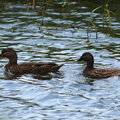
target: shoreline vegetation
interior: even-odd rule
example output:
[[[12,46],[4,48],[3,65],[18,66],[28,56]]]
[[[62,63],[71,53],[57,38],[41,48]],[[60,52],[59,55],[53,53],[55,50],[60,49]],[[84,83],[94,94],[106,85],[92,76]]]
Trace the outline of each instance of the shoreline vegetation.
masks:
[[[73,9],[74,5],[71,5],[70,2],[75,2],[81,5],[86,6],[90,8],[90,11],[87,11],[90,13],[89,17],[89,21],[86,22],[86,32],[88,40],[89,40],[90,36],[91,36],[91,32],[95,32],[96,36],[96,40],[99,36],[99,32],[102,32],[106,34],[107,35],[112,34],[114,36],[118,36],[114,33],[116,32],[112,30],[112,17],[117,17],[115,18],[119,20],[119,13],[120,9],[118,9],[119,7],[118,8],[120,1],[118,0],[114,1],[108,0],[103,1],[99,0],[90,0],[92,1],[86,0],[68,0],[60,0],[62,1],[56,0],[40,0],[42,1],[36,0],[17,0],[19,1],[13,0],[1,0],[0,6],[3,6],[11,2],[14,4],[25,4],[27,7],[27,9],[34,10],[41,10],[41,13],[43,17],[43,20],[41,26],[43,25],[44,21],[45,12],[47,8],[56,7],[63,8],[62,12],[65,11],[70,10],[68,9]],[[94,13],[99,13],[102,18],[102,24],[100,27],[96,22],[96,18],[94,17]],[[71,25],[71,28],[73,28],[74,33],[78,28],[75,27],[75,25]],[[59,5],[56,3],[60,2],[60,4]],[[117,7],[114,7],[115,6]]]

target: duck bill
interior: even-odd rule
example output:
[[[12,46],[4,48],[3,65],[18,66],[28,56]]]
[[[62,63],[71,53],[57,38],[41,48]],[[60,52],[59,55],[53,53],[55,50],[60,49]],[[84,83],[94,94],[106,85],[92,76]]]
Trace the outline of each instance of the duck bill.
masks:
[[[0,53],[0,58],[3,57],[2,53],[1,55]]]
[[[82,59],[80,57],[77,61],[80,62],[78,61],[82,61]]]

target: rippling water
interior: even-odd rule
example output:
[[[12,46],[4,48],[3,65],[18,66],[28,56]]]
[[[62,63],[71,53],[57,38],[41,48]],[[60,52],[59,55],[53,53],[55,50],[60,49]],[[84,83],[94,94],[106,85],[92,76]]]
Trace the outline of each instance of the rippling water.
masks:
[[[120,62],[119,64],[120,56],[120,42],[117,36],[113,37],[113,34],[116,29],[116,35],[120,35],[119,31],[120,23],[113,16],[113,20],[112,27],[113,33],[106,35],[105,33],[101,32],[98,33],[98,39],[96,39],[96,35],[94,31],[91,31],[89,35],[89,41],[87,34],[87,23],[89,20],[89,16],[92,9],[84,3],[78,4],[80,2],[75,2],[71,1],[64,7],[62,8],[63,2],[54,2],[53,6],[48,6],[44,9],[38,6],[33,11],[32,7],[22,3],[16,3],[10,2],[3,5],[5,6],[0,8],[0,49],[7,47],[13,47],[17,52],[19,59],[18,58],[19,63],[23,62],[32,61],[53,61],[57,63],[64,63],[65,65],[61,68],[59,72],[55,74],[50,74],[46,76],[27,75],[17,76],[8,76],[4,74],[4,70],[3,66],[7,63],[8,59],[0,59],[0,120],[68,120],[120,120],[120,82],[119,77],[114,77],[106,79],[98,80],[94,80],[87,78],[82,75],[82,71],[85,65],[84,63],[78,63],[75,61],[79,58],[82,53],[88,51],[93,53],[95,57],[96,67],[120,67]],[[100,13],[94,13],[94,18],[98,26],[100,27],[102,23],[101,21],[102,17]]]

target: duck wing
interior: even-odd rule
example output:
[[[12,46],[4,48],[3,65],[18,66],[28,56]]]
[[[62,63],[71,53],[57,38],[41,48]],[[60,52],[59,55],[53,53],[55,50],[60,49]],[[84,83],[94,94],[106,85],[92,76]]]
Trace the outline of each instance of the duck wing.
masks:
[[[35,64],[36,67],[38,67],[38,69],[43,71],[44,72],[56,72],[64,65],[62,64],[58,65],[58,64],[51,62],[47,62],[49,63],[45,63]]]
[[[59,68],[63,66],[63,64],[59,65],[55,63],[50,62],[48,63],[41,62],[39,63],[24,63],[17,65],[16,65],[9,67],[9,71],[14,74],[46,74],[50,72],[56,72],[60,69]]]
[[[119,76],[120,74],[120,69],[115,69],[109,68],[107,69],[95,69],[89,70],[85,71],[87,70],[84,71],[85,75],[89,76],[89,77],[98,79],[102,78],[106,78],[114,76]]]

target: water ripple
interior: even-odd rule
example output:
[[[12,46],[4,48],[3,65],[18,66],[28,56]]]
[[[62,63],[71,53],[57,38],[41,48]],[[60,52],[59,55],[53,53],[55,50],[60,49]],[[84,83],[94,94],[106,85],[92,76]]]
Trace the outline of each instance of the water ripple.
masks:
[[[4,65],[9,61],[6,59],[0,59],[0,120],[11,120],[9,119],[18,120],[38,120],[42,119],[47,120],[74,120],[78,119],[85,120],[100,120],[98,119],[107,120],[105,119],[114,120],[120,120],[120,109],[119,104],[120,100],[119,85],[120,87],[119,77],[114,77],[106,79],[99,80],[95,80],[88,78],[84,77],[82,74],[85,64],[83,63],[77,63],[76,60],[85,52],[92,52],[95,57],[95,66],[100,67],[119,67],[120,56],[119,55],[120,47],[119,37],[113,35],[114,33],[108,34],[112,37],[108,37],[104,32],[98,32],[98,39],[96,39],[95,31],[90,31],[88,40],[87,29],[88,28],[87,24],[90,19],[90,17],[92,6],[94,5],[89,6],[86,2],[75,2],[73,1],[66,3],[58,0],[53,3],[50,1],[54,6],[48,6],[43,9],[38,6],[33,11],[31,4],[30,6],[21,2],[16,4],[12,2],[7,3],[1,8],[0,25],[0,50],[7,47],[12,47],[17,51],[18,57],[18,63],[33,61],[37,62],[44,61],[50,61],[58,63],[63,63],[65,64],[58,73],[50,74],[45,76],[37,75],[32,75],[12,76],[4,74]],[[93,13],[94,22],[98,27],[102,27],[102,18],[100,13]],[[111,27],[116,34],[119,35],[119,22],[113,17],[113,22]]]

